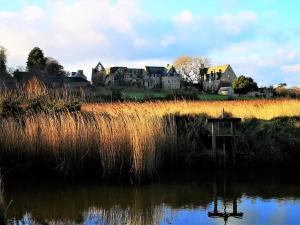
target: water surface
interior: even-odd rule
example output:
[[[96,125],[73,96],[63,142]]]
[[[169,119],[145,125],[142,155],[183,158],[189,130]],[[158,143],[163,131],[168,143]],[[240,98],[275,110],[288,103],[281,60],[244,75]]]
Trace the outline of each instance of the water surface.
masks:
[[[83,224],[87,225],[98,224],[105,225],[116,224],[159,224],[163,225],[172,224],[247,224],[255,225],[270,224],[274,225],[281,224],[300,224],[300,184],[295,176],[279,175],[275,173],[241,176],[224,175],[220,174],[204,178],[197,177],[174,182],[174,180],[159,183],[143,185],[117,184],[89,184],[85,182],[77,184],[47,182],[35,183],[29,182],[25,183],[21,182],[7,184],[5,196],[6,202],[13,201],[7,215],[9,224]]]

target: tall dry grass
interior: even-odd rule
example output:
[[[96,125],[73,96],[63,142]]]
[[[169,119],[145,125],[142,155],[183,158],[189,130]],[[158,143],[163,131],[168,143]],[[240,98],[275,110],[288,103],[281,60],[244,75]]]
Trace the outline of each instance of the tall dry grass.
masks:
[[[136,177],[140,177],[144,174],[150,175],[154,174],[161,163],[176,151],[177,141],[177,131],[174,115],[197,115],[201,114],[210,117],[219,117],[223,109],[232,116],[245,119],[254,118],[268,120],[278,117],[285,117],[300,116],[300,101],[294,100],[255,100],[251,101],[226,101],[204,102],[182,101],[135,103],[120,103],[86,104],[82,105],[82,112],[54,111],[56,113],[46,113],[49,111],[33,111],[33,113],[10,117],[8,114],[0,119],[0,152],[2,159],[27,162],[29,168],[33,163],[43,167],[49,167],[64,173],[70,173],[74,170],[79,170],[91,162],[96,163],[104,175],[128,172]],[[50,94],[38,80],[32,80],[24,86],[21,92],[26,99],[35,99],[41,96],[46,97]]]
[[[249,119],[253,118],[265,120],[270,120],[279,117],[289,117],[300,116],[300,100],[292,100],[285,99],[281,100],[246,100],[224,101],[181,101],[159,102],[133,103],[134,102],[126,103],[86,104],[82,104],[82,110],[89,112],[104,112],[111,115],[115,115],[120,113],[126,115],[138,114],[141,115],[147,115],[152,114],[160,117],[171,114],[188,115],[197,115],[201,114],[216,118],[220,116],[223,109],[232,116],[244,119]]]
[[[115,172],[123,172],[126,168],[132,174],[138,177],[144,174],[150,175],[154,173],[161,159],[161,155],[165,154],[164,149],[171,144],[176,141],[174,132],[172,134],[174,124],[171,118],[167,119],[151,114],[146,115],[134,114],[129,115],[120,113],[119,114],[111,115],[107,113],[93,114],[80,113],[42,114],[31,115],[18,121],[14,118],[3,118],[0,122],[0,136],[1,154],[15,158],[16,157],[30,161],[55,161],[56,169],[66,173],[70,172],[74,167],[79,168],[86,158],[91,158],[98,159],[105,175]]]

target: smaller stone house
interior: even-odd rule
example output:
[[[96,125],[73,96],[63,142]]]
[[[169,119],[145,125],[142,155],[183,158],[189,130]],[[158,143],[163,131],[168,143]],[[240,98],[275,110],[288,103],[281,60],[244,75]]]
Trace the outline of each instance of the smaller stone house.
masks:
[[[227,65],[215,66],[207,68],[202,68],[201,71],[201,81],[203,89],[203,91],[210,92],[218,92],[221,86],[222,87],[227,86],[225,87],[232,86],[233,81],[237,78],[237,77],[233,70],[229,64],[225,64]]]
[[[14,80],[17,84],[18,85],[22,85],[31,80],[34,78],[36,78],[44,82],[45,85],[49,88],[62,88],[65,80],[65,76],[61,74],[47,74],[39,72],[27,71],[18,71],[18,70],[14,72]]]
[[[65,83],[66,87],[72,89],[77,90],[77,89],[90,87],[90,82],[88,81],[86,76],[84,75],[83,70],[78,70],[78,72],[72,72],[70,76],[66,78]]]
[[[145,66],[145,71],[146,71],[144,79],[144,87],[147,89],[161,89],[163,85],[162,84],[162,77],[166,77],[167,75],[167,69],[164,67],[149,66]]]

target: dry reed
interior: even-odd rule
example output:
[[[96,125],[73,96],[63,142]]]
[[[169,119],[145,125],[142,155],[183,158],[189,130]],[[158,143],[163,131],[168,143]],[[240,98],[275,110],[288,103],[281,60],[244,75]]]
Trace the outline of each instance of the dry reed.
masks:
[[[1,153],[6,156],[19,157],[23,159],[34,160],[39,161],[43,159],[56,162],[56,168],[64,172],[70,172],[73,165],[79,168],[85,157],[90,157],[99,158],[104,174],[108,174],[128,168],[132,174],[138,177],[145,173],[149,175],[154,173],[160,160],[161,155],[165,146],[169,145],[171,141],[175,141],[174,134],[170,133],[171,127],[175,123],[168,122],[168,129],[165,121],[166,119],[154,115],[124,114],[112,115],[106,114],[63,113],[54,115],[41,114],[25,117],[22,121],[14,118],[3,118],[0,122],[0,137]]]
[[[73,113],[65,112],[49,114],[45,113],[35,113],[26,115],[19,118],[11,117],[0,118],[0,153],[9,160],[11,159],[38,163],[46,165],[51,164],[57,170],[68,173],[75,169],[79,170],[90,159],[96,160],[104,174],[128,172],[136,177],[140,177],[144,174],[152,175],[165,158],[176,151],[177,142],[176,125],[174,121],[174,115],[203,115],[209,117],[219,117],[223,108],[228,113],[235,117],[246,119],[254,118],[268,120],[278,117],[287,117],[300,116],[300,101],[294,100],[264,100],[242,101],[214,101],[210,102],[178,101],[162,102],[83,104],[82,111]],[[23,93],[27,99],[48,95],[48,90],[37,80],[32,80],[23,87]]]
[[[282,100],[246,100],[224,101],[181,101],[159,102],[133,103],[134,102],[126,103],[86,104],[82,104],[82,110],[90,112],[104,112],[113,115],[121,113],[126,115],[137,114],[142,115],[151,114],[162,117],[162,116],[170,114],[189,115],[197,115],[201,114],[215,118],[220,117],[223,108],[228,113],[235,117],[239,117],[243,119],[249,119],[253,118],[265,120],[269,120],[280,117],[289,117],[300,116],[300,100],[292,100],[284,99]]]

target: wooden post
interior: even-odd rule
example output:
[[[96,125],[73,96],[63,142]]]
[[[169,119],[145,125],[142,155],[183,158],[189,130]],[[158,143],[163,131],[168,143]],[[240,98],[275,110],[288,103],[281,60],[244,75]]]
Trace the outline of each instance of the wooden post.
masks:
[[[216,164],[217,157],[216,144],[216,135],[215,124],[216,123],[212,122],[212,158],[214,163]]]
[[[235,166],[236,164],[236,147],[235,132],[235,125],[233,121],[231,121],[231,127],[232,143],[232,165]]]
[[[223,136],[224,134],[223,139],[223,164],[225,168],[226,166],[226,142],[225,144],[226,141],[224,133]]]
[[[233,199],[233,214],[236,215],[237,215],[237,200],[235,196]]]
[[[213,194],[214,208],[214,213],[217,214],[218,212],[218,208],[217,193],[217,186],[216,179],[213,184]]]

